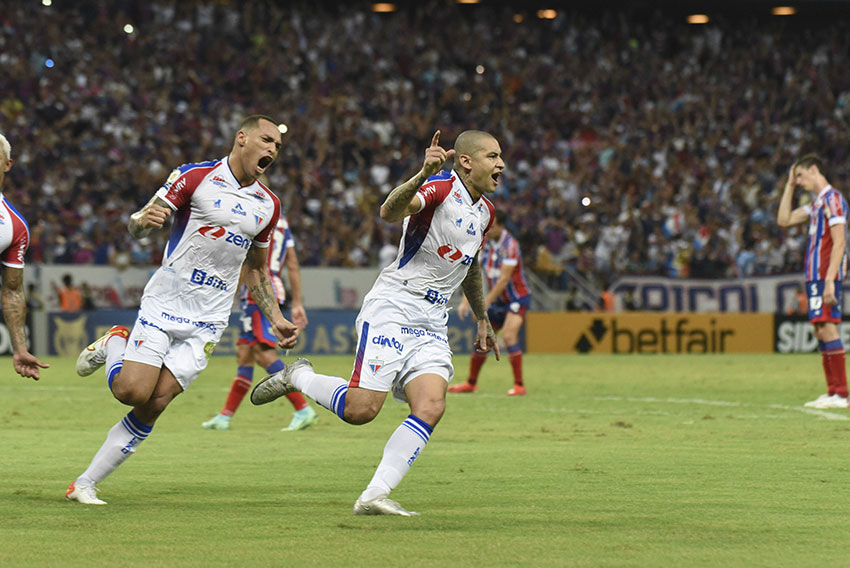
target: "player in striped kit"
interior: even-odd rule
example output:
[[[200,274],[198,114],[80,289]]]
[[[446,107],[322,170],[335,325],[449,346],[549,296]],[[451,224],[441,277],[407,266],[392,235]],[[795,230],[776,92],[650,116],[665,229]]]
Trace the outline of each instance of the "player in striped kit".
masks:
[[[521,253],[518,241],[510,233],[506,228],[506,215],[503,210],[498,210],[481,253],[481,265],[489,286],[489,291],[485,299],[490,321],[496,331],[501,331],[513,372],[514,384],[506,393],[510,396],[526,395],[522,371],[522,349],[519,339],[519,332],[524,322],[526,312],[530,305],[531,295],[524,274]],[[471,357],[469,376],[466,382],[450,386],[448,391],[455,393],[468,393],[475,392],[479,373],[487,357],[487,353],[474,351]],[[464,297],[458,309],[458,314],[461,319],[465,319],[469,313],[469,302]]]
[[[242,300],[241,332],[237,344],[237,372],[221,412],[201,425],[204,429],[225,430],[230,428],[232,418],[252,383],[255,362],[260,364],[269,375],[283,370],[285,365],[276,354],[276,340],[269,321],[257,307],[250,295],[243,285]],[[283,266],[287,269],[291,290],[291,321],[302,331],[308,322],[302,299],[300,269],[295,249],[295,242],[286,219],[282,215],[273,234],[268,257],[268,267],[273,289],[282,311],[288,300],[282,278]],[[304,429],[316,423],[319,417],[300,392],[286,394],[295,411],[290,423],[283,431],[295,431]]]
[[[477,321],[476,349],[499,353],[494,331],[487,318],[477,255],[492,221],[493,206],[483,195],[495,191],[504,165],[499,144],[492,135],[479,131],[466,131],[458,137],[454,149],[447,151],[439,146],[439,130],[434,134],[420,173],[390,192],[379,211],[385,221],[404,221],[401,242],[396,260],[383,269],[364,301],[357,318],[358,348],[350,380],[315,373],[308,359],[297,359],[283,372],[267,377],[255,387],[250,398],[254,404],[264,404],[297,389],[350,424],[366,424],[377,416],[390,390],[397,401],[409,404],[411,412],[388,439],[380,464],[368,485],[352,508],[355,515],[416,515],[388,497],[424,449],[445,410],[446,387],[454,374],[447,334],[447,305],[453,292],[462,286]],[[454,155],[454,168],[451,173],[441,172],[442,164]]]
[[[805,258],[806,289],[808,298],[808,313],[818,344],[827,385],[827,392],[811,402],[804,403],[807,408],[848,408],[848,390],[846,377],[845,352],[838,329],[842,314],[843,282],[847,266],[846,238],[848,203],[841,193],[829,184],[825,176],[823,163],[815,154],[808,154],[797,160],[790,170],[778,208],[777,221],[780,226],[787,227],[808,222],[808,242]],[[813,202],[792,210],[792,198],[796,185],[812,194]]]
[[[161,228],[173,212],[174,219],[162,263],[146,285],[133,331],[116,325],[80,353],[76,368],[78,375],[87,376],[105,365],[107,382],[115,399],[134,408],[109,430],[106,440],[85,471],[69,486],[65,498],[85,504],[105,505],[97,496],[96,486],[134,453],[139,445],[150,435],[154,424],[168,405],[200,375],[228,323],[234,296],[241,276],[259,309],[269,318],[279,347],[291,348],[297,340],[298,328],[283,317],[273,292],[266,263],[271,236],[280,216],[280,200],[258,180],[278,155],[282,139],[275,120],[255,114],[242,120],[229,155],[223,159],[177,167],[147,205],[129,217],[128,231],[135,238],[142,238],[156,228]]]
[[[25,327],[26,315],[26,301],[23,284],[24,256],[29,244],[29,228],[24,218],[8,201],[2,193],[2,189],[6,173],[12,168],[11,146],[4,135],[0,133],[0,262],[3,266],[2,285],[0,296],[5,324],[9,331],[13,352],[13,366],[16,372],[23,377],[38,380],[40,376],[39,368],[50,367],[28,352]]]

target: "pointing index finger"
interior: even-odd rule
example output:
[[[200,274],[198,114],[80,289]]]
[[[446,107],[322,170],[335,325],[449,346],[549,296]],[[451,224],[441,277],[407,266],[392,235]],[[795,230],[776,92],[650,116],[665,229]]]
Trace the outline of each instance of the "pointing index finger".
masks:
[[[434,147],[438,147],[439,145],[440,130],[437,130],[434,134],[432,140],[431,145],[432,149]]]

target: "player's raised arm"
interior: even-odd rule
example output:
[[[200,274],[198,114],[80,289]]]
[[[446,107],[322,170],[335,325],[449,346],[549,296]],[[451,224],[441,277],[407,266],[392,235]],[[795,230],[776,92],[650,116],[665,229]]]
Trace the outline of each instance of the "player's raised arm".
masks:
[[[796,186],[795,175],[795,164],[790,169],[781,198],[777,214],[777,223],[782,227],[787,227],[803,223],[809,219],[809,215],[804,208],[800,207],[792,210],[792,201],[794,190]]]
[[[144,207],[131,215],[128,224],[128,230],[134,238],[139,239],[146,236],[155,228],[161,228],[167,218],[171,215],[172,209],[166,201],[158,196],[154,196]]]
[[[440,131],[438,129],[432,137],[431,145],[427,149],[422,169],[413,177],[390,192],[381,207],[380,214],[383,220],[391,222],[397,221],[418,211],[423,206],[416,193],[429,177],[440,171],[444,163],[455,155],[455,149],[445,150],[439,144]]]

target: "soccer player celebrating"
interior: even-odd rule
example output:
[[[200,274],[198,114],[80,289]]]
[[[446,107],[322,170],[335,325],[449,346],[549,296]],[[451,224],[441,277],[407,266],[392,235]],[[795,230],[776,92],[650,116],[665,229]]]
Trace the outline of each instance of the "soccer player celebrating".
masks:
[[[88,467],[70,486],[65,497],[86,504],[106,504],[96,496],[96,485],[119,467],[151,433],[154,423],[170,402],[198,377],[226,327],[240,274],[259,310],[268,318],[279,347],[291,348],[297,340],[298,328],[282,316],[273,291],[266,264],[268,246],[280,214],[279,199],[257,179],[266,171],[278,155],[282,139],[275,120],[255,114],[242,121],[229,155],[223,159],[178,167],[146,205],[130,217],[129,232],[138,239],[161,227],[173,212],[175,218],[162,263],[145,287],[136,323],[131,332],[122,326],[115,326],[80,353],[76,369],[79,376],[88,376],[104,364],[109,387],[116,399],[134,408],[114,425]]]
[[[520,396],[526,394],[522,371],[522,348],[519,342],[519,332],[524,322],[525,314],[531,302],[530,290],[525,279],[519,243],[506,228],[506,214],[501,210],[495,212],[495,218],[481,253],[481,266],[490,286],[485,302],[491,324],[497,332],[501,331],[513,372],[514,384],[508,392],[508,396]],[[469,376],[466,382],[450,386],[447,391],[455,393],[468,393],[475,392],[479,373],[487,357],[487,353],[474,351],[471,358]],[[465,297],[458,308],[458,314],[461,319],[465,319],[469,312],[469,304]]]
[[[257,307],[252,298],[243,287],[242,292],[242,329],[237,344],[237,373],[221,412],[201,425],[204,429],[225,430],[230,428],[232,417],[249,389],[253,380],[254,362],[258,363],[270,374],[283,370],[285,365],[277,356],[275,349],[276,340],[269,321]],[[299,329],[304,329],[308,322],[301,294],[300,268],[295,250],[295,244],[287,220],[282,215],[273,234],[269,249],[268,266],[277,301],[284,312],[287,300],[282,278],[282,269],[286,266],[292,291],[291,306],[291,319]],[[319,417],[300,392],[293,392],[286,396],[296,410],[288,427],[284,431],[302,430],[316,423]]]
[[[457,287],[462,287],[479,326],[475,346],[482,351],[495,350],[497,359],[500,353],[485,308],[477,255],[493,217],[493,206],[483,195],[495,191],[504,166],[500,145],[492,135],[479,131],[462,132],[451,151],[439,147],[439,130],[426,150],[424,164],[419,173],[389,193],[380,210],[382,219],[393,222],[404,219],[401,245],[395,260],[382,271],[364,301],[356,322],[359,339],[351,380],[318,374],[307,359],[298,359],[281,372],[269,376],[255,387],[250,398],[254,404],[264,404],[297,389],[348,423],[358,425],[371,421],[379,412],[390,390],[397,401],[407,403],[412,411],[389,438],[377,471],[354,505],[354,515],[415,515],[387,496],[398,485],[423,450],[445,410],[446,388],[454,373],[447,336],[447,303]],[[454,168],[451,173],[441,172],[442,164],[454,156]]]
[[[13,350],[13,366],[16,372],[23,377],[38,380],[40,376],[39,368],[46,368],[50,367],[28,352],[25,327],[26,315],[26,302],[23,285],[24,256],[29,244],[29,230],[25,219],[6,199],[2,193],[2,189],[6,173],[12,168],[11,146],[4,135],[0,133],[0,261],[3,265],[2,286],[0,293],[0,300],[6,325],[9,331]]]
[[[827,385],[827,392],[804,406],[819,409],[848,407],[848,392],[845,363],[845,352],[839,333],[837,324],[841,321],[842,285],[845,275],[847,260],[846,249],[846,216],[848,212],[848,204],[842,194],[829,184],[825,176],[823,163],[815,154],[808,154],[799,159],[790,169],[778,209],[777,221],[780,226],[787,227],[808,222],[808,242],[805,257],[806,290],[808,298],[808,315],[817,340]],[[813,199],[811,203],[792,210],[792,198],[796,185],[812,193]]]

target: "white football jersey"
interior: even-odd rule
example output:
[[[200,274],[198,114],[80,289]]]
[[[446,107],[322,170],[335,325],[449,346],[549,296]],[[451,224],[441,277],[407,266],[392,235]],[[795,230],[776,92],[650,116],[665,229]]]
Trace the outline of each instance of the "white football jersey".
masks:
[[[22,215],[6,200],[2,193],[0,193],[0,261],[3,265],[15,268],[24,268],[24,256],[29,244],[29,231],[28,226]]]
[[[193,322],[228,320],[244,260],[250,245],[267,248],[280,214],[280,203],[277,197],[259,181],[243,187],[237,181],[226,159],[182,166],[172,172],[163,186],[156,194],[172,207],[174,220],[162,263],[147,285],[143,294],[155,296],[158,304],[171,306],[175,313],[166,317],[190,318]]]
[[[420,211],[404,219],[399,251],[395,260],[382,271],[364,301],[381,298],[401,301],[412,300],[417,309],[427,313],[431,321],[439,321],[445,318],[448,301],[467,275],[470,265],[481,247],[494,215],[494,206],[484,195],[475,202],[455,171],[448,173],[443,171],[432,177],[419,189],[418,194],[424,204]]]

